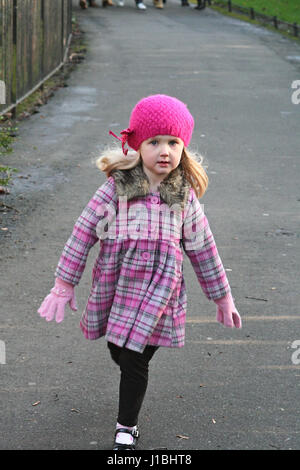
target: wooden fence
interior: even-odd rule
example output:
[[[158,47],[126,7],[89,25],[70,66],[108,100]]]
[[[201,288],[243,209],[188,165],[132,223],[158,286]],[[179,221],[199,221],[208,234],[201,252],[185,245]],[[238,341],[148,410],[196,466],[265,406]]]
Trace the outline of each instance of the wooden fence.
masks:
[[[0,0],[0,115],[12,109],[39,87],[46,80],[62,66],[65,60],[72,33],[72,0]]]

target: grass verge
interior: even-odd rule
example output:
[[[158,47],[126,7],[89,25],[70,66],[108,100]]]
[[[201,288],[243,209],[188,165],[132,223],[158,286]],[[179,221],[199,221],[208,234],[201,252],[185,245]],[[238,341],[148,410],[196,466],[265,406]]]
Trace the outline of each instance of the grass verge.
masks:
[[[291,24],[297,23],[300,26],[300,0],[299,1],[299,6],[295,6],[295,0],[267,0],[232,0],[232,11],[228,12],[228,1],[216,0],[211,2],[210,8],[220,13],[255,25],[262,26],[274,32],[278,32],[283,35],[300,43],[300,27],[298,29],[298,36],[295,36],[293,28],[285,26],[279,25],[279,28],[275,28],[272,23],[273,16],[276,16],[279,21],[284,21]],[[265,15],[270,18],[270,22],[260,19],[262,18],[250,19],[250,8],[253,8],[256,14],[260,14]],[[241,9],[246,7],[249,12],[248,14]],[[283,4],[287,7],[285,11],[283,7]],[[237,9],[241,7],[240,11]],[[195,0],[189,0],[193,2]],[[236,11],[234,8],[236,5]]]

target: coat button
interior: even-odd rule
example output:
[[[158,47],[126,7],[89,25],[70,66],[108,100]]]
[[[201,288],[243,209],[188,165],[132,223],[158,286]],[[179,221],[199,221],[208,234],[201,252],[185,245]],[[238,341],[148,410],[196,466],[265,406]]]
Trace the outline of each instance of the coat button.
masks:
[[[150,257],[151,256],[149,252],[144,252],[143,251],[142,256],[144,260],[148,260]]]
[[[156,204],[160,201],[159,200],[157,196],[152,196],[151,199],[151,203]]]

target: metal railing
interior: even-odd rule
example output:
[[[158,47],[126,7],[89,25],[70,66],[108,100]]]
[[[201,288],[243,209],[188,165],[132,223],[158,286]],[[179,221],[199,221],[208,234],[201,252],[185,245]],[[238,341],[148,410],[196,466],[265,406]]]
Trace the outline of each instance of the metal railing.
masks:
[[[72,0],[0,0],[0,115],[14,108],[40,86],[64,64],[72,33]]]
[[[296,23],[289,23],[280,19],[276,16],[269,16],[262,13],[258,12],[251,7],[244,7],[236,4],[230,0],[214,0],[211,4],[225,8],[230,12],[236,12],[249,17],[249,19],[254,20],[264,25],[268,25],[286,32],[298,38],[300,34],[300,25]]]

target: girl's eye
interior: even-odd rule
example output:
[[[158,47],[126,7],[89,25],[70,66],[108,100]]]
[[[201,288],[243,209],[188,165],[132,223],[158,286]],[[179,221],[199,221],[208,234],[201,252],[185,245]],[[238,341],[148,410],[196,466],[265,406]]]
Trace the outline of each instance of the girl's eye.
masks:
[[[171,142],[170,140],[170,145],[173,146],[177,144],[178,142],[174,140],[172,140]]]
[[[152,140],[150,143],[150,144],[155,145],[157,144],[157,140]]]

